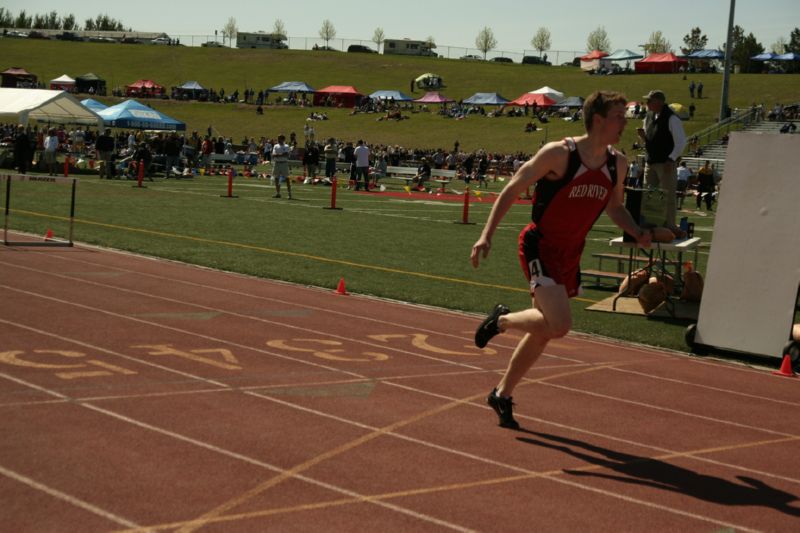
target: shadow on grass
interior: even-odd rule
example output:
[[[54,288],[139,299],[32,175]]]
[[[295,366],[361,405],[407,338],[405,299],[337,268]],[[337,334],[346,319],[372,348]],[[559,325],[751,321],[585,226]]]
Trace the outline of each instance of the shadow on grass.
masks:
[[[574,469],[564,469],[565,473],[573,476],[601,478],[638,486],[644,486],[687,495],[700,500],[723,505],[754,506],[767,507],[791,516],[800,517],[800,507],[788,505],[798,500],[798,496],[772,487],[760,480],[744,476],[736,476],[740,483],[698,472],[657,459],[627,454],[578,440],[524,429],[520,431],[535,437],[517,437],[520,442],[561,451],[585,462],[608,469],[615,473]]]

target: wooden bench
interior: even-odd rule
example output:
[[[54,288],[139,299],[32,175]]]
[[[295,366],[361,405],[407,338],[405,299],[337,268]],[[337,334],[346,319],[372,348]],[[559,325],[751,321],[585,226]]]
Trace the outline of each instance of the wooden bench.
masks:
[[[391,179],[400,180],[404,182],[406,186],[410,186],[414,177],[417,175],[417,168],[411,167],[388,166],[386,170],[386,175],[383,179]]]
[[[596,278],[597,284],[600,284],[601,279],[607,279],[614,280],[617,285],[623,281],[628,275],[627,273],[613,272],[602,271],[600,270],[589,269],[587,270],[581,270],[581,278],[583,279],[588,277],[592,277]]]

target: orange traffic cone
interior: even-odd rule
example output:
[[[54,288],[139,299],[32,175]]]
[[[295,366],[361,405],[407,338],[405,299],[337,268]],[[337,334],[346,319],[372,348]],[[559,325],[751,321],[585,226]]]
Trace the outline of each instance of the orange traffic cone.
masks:
[[[348,295],[347,291],[346,291],[344,278],[342,276],[339,281],[338,286],[336,290],[336,294],[343,295]]]
[[[44,240],[47,241],[53,239],[54,235],[52,229],[48,228],[45,235]]]
[[[797,374],[793,370],[792,366],[791,357],[788,353],[783,358],[780,370],[772,372],[773,374],[782,376],[787,377],[791,377],[796,378]]]

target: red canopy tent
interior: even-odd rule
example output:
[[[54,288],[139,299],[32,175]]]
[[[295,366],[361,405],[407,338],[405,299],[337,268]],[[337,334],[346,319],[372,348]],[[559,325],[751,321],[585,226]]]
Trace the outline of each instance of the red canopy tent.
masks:
[[[581,57],[580,58],[580,66],[583,71],[596,71],[602,68],[609,68],[612,61],[603,59],[610,54],[601,50],[594,50],[591,52]]]
[[[429,91],[422,97],[413,101],[416,103],[422,103],[441,104],[445,103],[454,102],[454,100],[445,96],[441,94],[437,91]]]
[[[635,62],[635,73],[677,73],[683,68],[685,69],[688,65],[688,60],[677,57],[674,53],[654,53],[641,60]]]
[[[538,93],[525,93],[516,99],[506,104],[509,106],[524,106],[526,105],[531,106],[535,103],[540,108],[546,108],[556,104],[556,101],[544,94]]]
[[[314,92],[314,105],[325,105],[328,100],[332,101],[333,105],[337,107],[345,107],[350,108],[355,107],[357,103],[364,95],[355,88],[351,86],[329,86]]]
[[[151,97],[162,96],[165,92],[164,87],[150,80],[146,80],[142,79],[126,86],[126,96],[131,97]]]

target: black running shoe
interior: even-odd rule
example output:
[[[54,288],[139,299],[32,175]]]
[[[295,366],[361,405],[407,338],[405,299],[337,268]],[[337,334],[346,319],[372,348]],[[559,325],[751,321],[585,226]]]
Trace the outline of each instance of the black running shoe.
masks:
[[[495,388],[487,398],[487,402],[490,407],[492,407],[499,417],[499,426],[504,428],[513,429],[519,429],[519,425],[513,416],[513,403],[512,398],[504,398],[497,395],[497,390]]]
[[[497,304],[484,321],[480,325],[475,334],[475,343],[477,347],[484,348],[488,343],[491,338],[500,333],[498,326],[498,320],[500,316],[507,314],[510,312],[509,308],[502,304]]]

